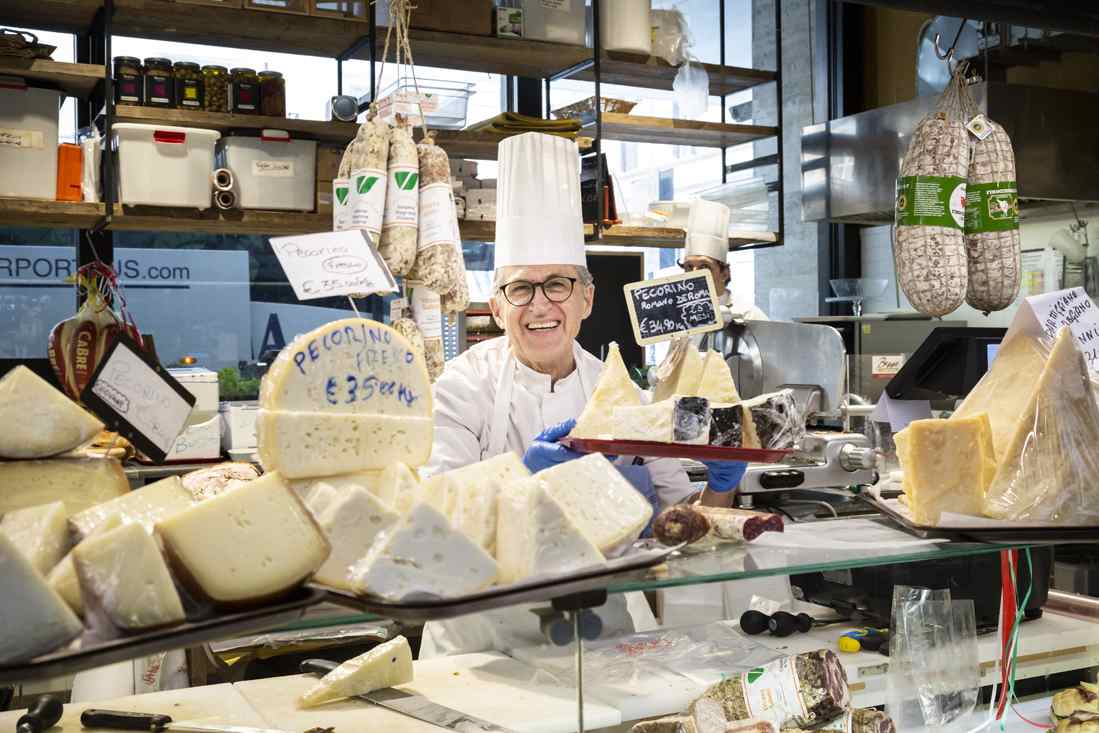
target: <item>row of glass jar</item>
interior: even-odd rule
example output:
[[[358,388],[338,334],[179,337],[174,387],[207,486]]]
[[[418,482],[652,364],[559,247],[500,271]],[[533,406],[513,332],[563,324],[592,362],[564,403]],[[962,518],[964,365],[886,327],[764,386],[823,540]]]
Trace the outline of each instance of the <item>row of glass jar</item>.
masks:
[[[257,71],[247,68],[234,68],[230,71],[225,66],[211,65],[201,66],[192,62],[172,62],[168,59],[155,57],[143,60],[124,56],[115,58],[113,79],[115,103],[149,106],[284,117],[286,113],[285,79],[278,71]]]

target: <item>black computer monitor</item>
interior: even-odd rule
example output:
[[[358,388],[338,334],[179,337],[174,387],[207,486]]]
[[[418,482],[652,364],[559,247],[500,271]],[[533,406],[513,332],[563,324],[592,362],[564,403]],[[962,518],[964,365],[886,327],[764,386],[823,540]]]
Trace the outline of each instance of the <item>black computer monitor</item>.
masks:
[[[933,330],[886,386],[885,391],[891,398],[901,400],[933,400],[956,399],[965,397],[985,373],[997,352],[1007,329],[999,328],[959,327],[941,327]]]

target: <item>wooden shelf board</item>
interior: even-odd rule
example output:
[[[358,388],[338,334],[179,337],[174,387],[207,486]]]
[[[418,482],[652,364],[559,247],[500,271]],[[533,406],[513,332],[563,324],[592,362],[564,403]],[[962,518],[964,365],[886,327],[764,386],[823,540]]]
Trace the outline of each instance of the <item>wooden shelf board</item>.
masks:
[[[219,130],[223,133],[236,129],[252,130],[275,129],[288,131],[295,137],[345,144],[355,137],[359,126],[355,123],[335,122],[249,115],[148,107],[131,105],[118,105],[115,110],[114,122],[169,125]]]
[[[57,228],[89,228],[95,225],[104,212],[103,204],[10,198],[0,198],[0,225],[7,227]]]
[[[495,222],[491,221],[465,220],[459,220],[459,228],[461,236],[464,241],[477,241],[492,242],[495,238]]]
[[[435,142],[445,149],[451,159],[462,158],[480,160],[496,160],[498,156],[498,145],[507,135],[477,131],[467,129],[465,130],[438,130],[435,134]],[[591,148],[592,144],[591,138],[580,136],[578,140],[580,150],[584,152]],[[417,140],[421,139],[421,133],[418,127],[414,132]]]
[[[213,208],[202,211],[192,209],[165,207],[124,207],[116,205],[110,228],[114,230],[171,231],[218,234],[292,235],[331,231],[332,223],[331,213],[314,213],[283,211],[237,210],[225,212]]]
[[[730,124],[692,120],[685,120],[614,113],[605,113],[601,118],[604,139],[617,141],[704,147],[732,146],[772,137],[777,134],[777,128],[769,126]],[[592,123],[584,128],[585,133],[594,134],[596,126]]]
[[[59,89],[69,96],[85,98],[90,95],[98,83],[104,80],[105,71],[103,66],[87,64],[59,62],[47,59],[27,59],[5,56],[0,56],[0,76],[17,76],[26,80],[30,86],[46,86]]]
[[[601,83],[653,89],[670,90],[680,68],[669,64],[662,58],[615,51],[605,51],[600,61]],[[710,95],[732,94],[776,79],[776,73],[772,71],[708,64],[702,64],[709,75]],[[576,80],[594,81],[594,70],[588,69],[575,75]]]
[[[625,246],[679,248],[684,247],[685,237],[685,230],[677,228],[631,227],[618,225],[605,229],[598,243]],[[745,230],[741,231],[734,230],[729,239],[730,250],[749,244],[777,244],[778,240],[777,233]]]

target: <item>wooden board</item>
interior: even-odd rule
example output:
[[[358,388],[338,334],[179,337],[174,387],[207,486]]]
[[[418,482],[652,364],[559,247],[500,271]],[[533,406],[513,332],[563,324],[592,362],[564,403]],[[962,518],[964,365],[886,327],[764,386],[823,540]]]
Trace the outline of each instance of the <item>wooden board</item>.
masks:
[[[116,205],[110,229],[115,230],[160,231],[178,231],[200,233],[227,234],[286,235],[326,232],[332,230],[332,215],[328,213],[321,214],[283,211],[238,210],[220,211],[212,208],[202,211],[183,208],[137,206],[133,207]]]
[[[606,51],[601,59],[600,70],[602,83],[654,89],[671,90],[675,78],[680,68],[670,65],[663,58],[615,51]],[[709,76],[710,94],[719,96],[738,92],[776,79],[776,74],[772,71],[708,64],[701,64]],[[588,81],[594,81],[594,71],[589,69],[577,74],[573,78]]]
[[[158,124],[218,130],[223,133],[233,130],[248,130],[256,134],[263,129],[273,129],[289,131],[294,138],[311,139],[345,144],[355,137],[359,126],[355,123],[335,122],[289,118],[147,107],[132,105],[118,105],[115,112],[114,123]]]
[[[602,243],[626,246],[663,247],[682,248],[685,242],[685,230],[676,228],[613,226],[602,231]],[[765,243],[774,244],[778,242],[778,236],[773,232],[759,232],[747,230],[733,230],[729,242],[731,250],[747,244]]]
[[[726,147],[768,138],[777,135],[777,128],[769,126],[743,125],[612,113],[605,113],[602,117],[603,137],[608,140],[645,143],[705,147]],[[585,133],[595,135],[595,124],[584,127]]]
[[[99,65],[60,62],[47,59],[26,59],[0,55],[0,76],[17,76],[26,80],[28,85],[54,88],[59,89],[69,96],[84,98],[91,94],[97,84],[105,79],[105,68]]]
[[[68,228],[92,228],[103,214],[104,208],[102,204],[76,202],[66,202],[26,199],[0,198],[0,226],[15,227]]]

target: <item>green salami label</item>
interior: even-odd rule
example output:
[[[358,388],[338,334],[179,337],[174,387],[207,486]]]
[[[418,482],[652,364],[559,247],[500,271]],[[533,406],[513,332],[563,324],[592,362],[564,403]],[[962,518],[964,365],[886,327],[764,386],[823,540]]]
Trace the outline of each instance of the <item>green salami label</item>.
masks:
[[[965,228],[967,234],[973,233],[1007,231],[1018,229],[1019,223],[1019,208],[1017,186],[1015,180],[989,183],[970,184],[967,190]]]
[[[962,229],[965,223],[966,201],[966,180],[959,177],[911,176],[899,178],[897,182],[896,213],[896,225],[922,225],[946,227]]]

